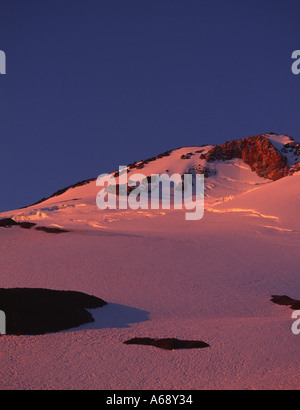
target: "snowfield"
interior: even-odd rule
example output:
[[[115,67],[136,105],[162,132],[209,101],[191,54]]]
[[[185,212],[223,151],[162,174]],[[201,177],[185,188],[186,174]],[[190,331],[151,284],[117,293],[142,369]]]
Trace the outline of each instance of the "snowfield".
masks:
[[[109,305],[92,311],[96,323],[59,333],[40,336],[0,336],[1,351],[0,389],[202,389],[300,389],[299,337],[292,333],[292,309],[270,303],[271,295],[285,295],[300,299],[299,251],[300,241],[300,173],[273,182],[259,177],[240,159],[211,165],[217,173],[206,180],[206,209],[204,218],[199,221],[185,221],[184,211],[167,210],[131,211],[99,211],[94,200],[99,189],[94,181],[32,207],[0,214],[0,218],[12,217],[17,221],[33,221],[39,225],[66,228],[71,232],[58,235],[15,227],[8,229],[0,228],[0,276],[2,288],[25,287],[80,291],[104,299]],[[129,346],[122,343],[134,337],[173,338],[204,341],[210,345],[208,349],[168,351],[146,346]],[[182,172],[194,165],[196,154],[189,159],[181,159],[181,155],[209,148],[189,147],[173,151],[171,155],[146,165],[144,171],[148,175],[159,171]]]

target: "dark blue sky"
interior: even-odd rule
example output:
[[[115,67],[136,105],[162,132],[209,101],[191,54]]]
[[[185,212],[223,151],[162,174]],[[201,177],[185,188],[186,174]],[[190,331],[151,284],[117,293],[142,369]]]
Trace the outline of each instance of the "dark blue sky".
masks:
[[[0,210],[7,210],[29,204],[66,186],[84,179],[115,170],[118,166],[140,160],[179,146],[224,142],[232,138],[249,136],[271,131],[288,134],[300,139],[300,76],[294,76],[291,71],[291,53],[300,47],[300,4],[299,0],[110,0],[0,0],[0,49],[7,53],[7,76],[0,76],[0,136],[1,150],[0,173]]]

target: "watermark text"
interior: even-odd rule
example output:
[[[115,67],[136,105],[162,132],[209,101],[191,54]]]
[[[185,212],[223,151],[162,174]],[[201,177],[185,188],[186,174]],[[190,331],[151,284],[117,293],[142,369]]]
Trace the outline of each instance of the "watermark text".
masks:
[[[6,73],[6,55],[4,51],[0,50],[0,75],[5,75]]]
[[[299,75],[300,73],[300,50],[295,50],[292,54],[292,59],[295,60],[292,65],[292,73],[295,75]]]
[[[295,335],[299,335],[300,333],[300,311],[298,310],[299,311],[294,311],[292,315],[292,319],[296,320],[295,321],[292,326],[292,333]]]
[[[204,174],[193,174],[153,174],[149,177],[139,173],[131,174],[128,179],[128,167],[119,167],[119,171],[114,174],[103,174],[98,177],[96,185],[102,188],[97,195],[96,201],[98,208],[102,210],[113,209],[120,209],[125,210],[129,208],[133,210],[164,209],[187,210],[185,217],[186,220],[199,220],[203,218],[204,212]]]
[[[5,312],[1,311],[0,312],[0,335],[6,335],[6,317]]]

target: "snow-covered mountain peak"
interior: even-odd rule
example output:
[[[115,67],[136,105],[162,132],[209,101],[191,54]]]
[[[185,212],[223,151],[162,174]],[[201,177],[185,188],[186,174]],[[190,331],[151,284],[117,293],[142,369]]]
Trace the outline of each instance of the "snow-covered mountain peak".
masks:
[[[127,166],[128,180],[134,180],[134,174],[141,174],[148,178],[154,174],[205,174],[205,205],[208,210],[222,203],[230,201],[244,194],[273,183],[300,170],[300,144],[294,141],[292,137],[270,133],[262,135],[232,140],[219,145],[210,145],[186,147],[168,151],[143,161],[136,162]],[[96,199],[99,189],[96,184],[96,178],[81,182],[60,190],[48,198],[44,199],[29,207],[15,211],[7,212],[1,216],[9,216],[18,221],[34,221],[45,220],[52,225],[61,227],[76,225],[102,228],[112,221],[119,221],[125,217],[130,218],[131,212],[118,210],[106,212],[100,211],[96,206]],[[135,217],[152,216],[157,213],[150,211],[135,213]],[[115,177],[118,185],[119,182],[119,171],[110,174]]]

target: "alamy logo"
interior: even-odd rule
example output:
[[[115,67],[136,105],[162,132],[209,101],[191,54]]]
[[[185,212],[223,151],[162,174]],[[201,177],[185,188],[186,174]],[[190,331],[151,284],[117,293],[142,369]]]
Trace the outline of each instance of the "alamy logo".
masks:
[[[296,60],[292,65],[292,71],[294,75],[299,75],[300,73],[300,50],[295,50],[292,55],[292,59],[295,60]]]
[[[162,209],[171,209],[182,210],[184,207],[187,211],[185,217],[186,220],[201,220],[204,214],[204,175],[195,173],[183,174],[185,175],[175,174],[171,175],[167,174],[154,174],[148,177],[142,174],[131,174],[128,180],[128,167],[120,167],[118,172],[114,174],[103,174],[98,177],[96,184],[103,189],[98,193],[96,201],[98,208],[102,210],[111,209],[118,209],[125,210],[129,208],[133,210]]]
[[[300,311],[298,310],[299,311],[294,311],[292,315],[292,319],[295,319],[295,321],[292,326],[292,331],[294,335],[299,335],[300,333]]]
[[[6,335],[6,316],[4,312],[2,311],[0,311],[0,335]]]
[[[6,55],[4,51],[0,50],[0,75],[5,75],[6,73]]]

